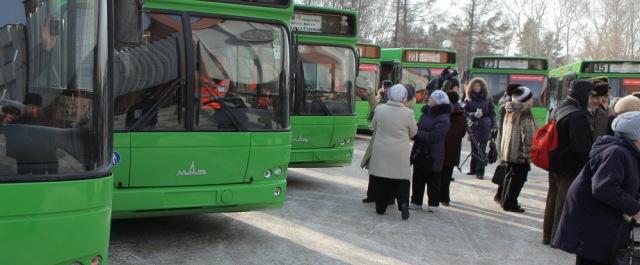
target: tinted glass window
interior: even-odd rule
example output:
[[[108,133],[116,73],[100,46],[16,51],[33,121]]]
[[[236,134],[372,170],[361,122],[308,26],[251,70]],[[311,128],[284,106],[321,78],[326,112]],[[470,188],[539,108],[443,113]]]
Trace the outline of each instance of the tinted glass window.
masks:
[[[541,98],[546,80],[546,77],[539,75],[524,75],[492,74],[472,74],[472,78],[483,78],[487,83],[490,96],[491,96],[496,104],[504,95],[507,84],[512,83],[518,83],[531,89],[534,96],[534,106],[546,106],[546,99]]]
[[[114,126],[115,130],[136,131],[171,131],[184,129],[184,100],[183,55],[184,44],[183,37],[181,17],[164,14],[150,13],[144,15],[144,26],[143,37],[141,43],[123,45],[116,43],[114,72],[115,76],[114,87],[115,104],[114,115]]]
[[[363,77],[371,83],[373,89],[375,94],[379,88],[379,78],[380,74],[378,65],[372,64],[361,64],[360,67],[359,76]],[[356,84],[357,91],[356,89],[357,100],[364,101],[368,100],[367,92],[366,88],[359,88]]]
[[[348,115],[354,113],[355,56],[354,50],[349,48],[324,46],[306,45],[299,45],[299,55],[301,58],[302,70],[304,78],[303,82],[304,96],[303,109],[302,113],[312,115]]]
[[[288,128],[288,52],[288,45],[285,29],[281,26],[252,22],[206,18],[192,18],[191,22],[193,42],[196,49],[196,71],[197,87],[195,93],[198,104],[195,116],[197,130],[245,131],[278,130]]]
[[[104,120],[107,101],[103,101],[104,91],[102,85],[106,83],[106,41],[99,45],[99,39],[106,37],[106,17],[100,14],[100,1],[3,1],[0,5],[0,58],[2,73],[0,77],[0,181],[39,180],[43,175],[48,180],[62,179],[95,170],[107,168],[109,152],[106,145],[108,121]]]

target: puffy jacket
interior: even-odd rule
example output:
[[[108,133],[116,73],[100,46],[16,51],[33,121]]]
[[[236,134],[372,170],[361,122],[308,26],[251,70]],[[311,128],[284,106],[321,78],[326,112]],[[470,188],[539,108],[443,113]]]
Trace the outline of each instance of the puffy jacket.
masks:
[[[418,125],[418,132],[414,138],[414,143],[412,151],[412,157],[414,157],[413,166],[419,169],[432,172],[441,172],[443,167],[445,148],[445,139],[450,126],[450,119],[449,117],[453,107],[449,104],[444,104],[431,107],[425,105],[422,110],[423,114]]]

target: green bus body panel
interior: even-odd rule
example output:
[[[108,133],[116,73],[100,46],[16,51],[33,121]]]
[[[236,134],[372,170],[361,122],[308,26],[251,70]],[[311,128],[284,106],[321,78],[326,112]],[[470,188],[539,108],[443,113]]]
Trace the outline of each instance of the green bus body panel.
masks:
[[[250,187],[260,188],[254,184],[265,185],[269,192],[255,193],[269,195],[262,197],[262,204],[278,206],[285,195],[286,171],[291,149],[291,132],[257,132],[253,133],[223,132],[181,132],[177,133],[161,132],[146,132],[142,133],[116,133],[117,144],[115,151],[121,153],[122,161],[114,167],[114,173],[130,171],[129,180],[123,180],[122,184],[129,183],[128,187],[116,184],[114,196],[114,215],[121,215],[121,212],[128,212],[125,216],[132,217],[137,212],[159,211],[197,207],[227,207],[223,199],[232,194],[232,198],[227,198],[228,202],[237,205],[257,204],[252,196],[249,201],[243,201],[241,192],[253,193]],[[118,138],[130,138],[131,161],[126,161],[121,148],[126,141]],[[268,180],[264,179],[265,172],[269,169],[273,172],[276,168],[280,169],[283,173]],[[282,190],[282,194],[274,200],[273,192],[277,186]],[[168,212],[163,215],[180,214],[177,212]],[[214,208],[202,212],[215,212]]]
[[[253,6],[249,5],[196,0],[144,0],[144,9],[151,9],[166,10],[170,12],[182,11],[183,12],[190,12],[204,14],[209,14],[213,16],[218,15],[237,17],[252,18],[266,20],[280,21],[288,26],[293,12],[293,5],[287,8],[283,8],[259,6]]]
[[[111,176],[99,179],[72,181],[9,184],[0,184],[0,201],[4,202],[0,206],[0,264],[62,264],[67,265],[76,261],[89,265],[92,258],[99,254],[106,262],[109,239],[113,180]]]
[[[290,167],[332,167],[349,165],[352,161],[356,129],[357,116],[291,116],[292,134],[292,145]]]

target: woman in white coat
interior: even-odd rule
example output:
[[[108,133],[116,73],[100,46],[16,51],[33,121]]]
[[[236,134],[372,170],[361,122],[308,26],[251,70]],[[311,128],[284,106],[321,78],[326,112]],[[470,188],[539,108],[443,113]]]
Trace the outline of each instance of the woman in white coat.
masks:
[[[402,213],[403,220],[409,219],[409,212],[408,208],[409,200],[411,171],[410,158],[411,152],[410,139],[418,133],[413,111],[403,105],[407,98],[407,89],[402,85],[398,84],[390,88],[388,95],[388,102],[377,107],[372,122],[372,126],[375,131],[375,136],[369,168],[369,173],[372,179],[376,204],[376,212],[381,215],[385,213],[389,200],[397,199],[399,209]]]

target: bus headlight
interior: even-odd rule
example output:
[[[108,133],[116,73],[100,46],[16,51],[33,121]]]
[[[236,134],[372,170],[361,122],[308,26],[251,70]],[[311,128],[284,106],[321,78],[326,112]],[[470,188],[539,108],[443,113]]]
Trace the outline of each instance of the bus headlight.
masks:
[[[347,151],[346,155],[347,157],[351,157],[352,154],[351,151]]]
[[[271,178],[272,177],[272,173],[271,170],[268,169],[264,171],[264,178],[267,179]]]
[[[344,139],[343,138],[340,142],[340,145],[344,146],[346,144],[346,140]]]
[[[275,197],[279,197],[281,194],[281,189],[282,188],[278,187],[274,190],[274,193],[273,193]]]
[[[92,265],[101,265],[102,263],[102,257],[100,256],[96,256],[92,259],[91,264]]]
[[[283,172],[282,168],[278,167],[273,170],[273,175],[274,173],[276,177],[277,177],[281,176]]]

